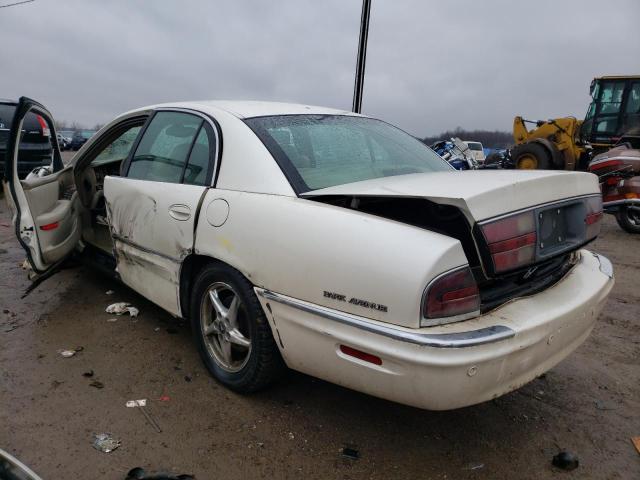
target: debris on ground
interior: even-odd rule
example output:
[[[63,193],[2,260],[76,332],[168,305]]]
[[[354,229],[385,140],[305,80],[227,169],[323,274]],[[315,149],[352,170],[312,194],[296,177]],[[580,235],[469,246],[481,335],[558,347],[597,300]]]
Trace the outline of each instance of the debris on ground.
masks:
[[[342,456],[353,460],[356,460],[360,458],[360,454],[358,450],[357,449],[350,446],[345,446],[345,447],[341,449],[341,452]]]
[[[116,317],[112,317],[108,319],[107,318],[107,322],[116,322],[117,320],[117,318]]]
[[[562,451],[553,457],[552,463],[554,466],[563,470],[570,471],[576,469],[579,465],[579,461],[577,457],[570,452],[566,451]]]
[[[168,473],[161,472],[155,473],[147,473],[144,469],[140,467],[136,467],[129,471],[125,480],[188,480],[192,479],[195,480],[195,476],[188,474],[184,474],[176,475]]]
[[[485,464],[483,463],[477,463],[469,465],[467,469],[472,471],[479,470],[485,467]]]
[[[82,377],[90,378],[94,376],[94,371],[92,370],[88,370],[90,371],[87,371],[82,374],[84,376]]]
[[[113,295],[115,293],[114,290],[109,290],[104,293],[107,295]]]
[[[184,379],[186,382],[190,382],[192,381],[192,377],[190,375],[186,375],[185,374]]]
[[[106,309],[106,313],[109,313],[119,315],[129,313],[132,318],[138,316],[139,312],[137,308],[126,302],[119,302],[109,305]]]
[[[636,436],[638,437],[632,437],[631,440],[637,451],[640,455],[640,436]]]
[[[58,350],[58,352],[61,356],[65,358],[69,358],[75,355],[77,351],[73,350]]]
[[[163,431],[162,430],[155,419],[151,416],[143,406],[140,406],[139,409],[143,414],[151,426],[155,429],[157,433],[161,433]]]
[[[89,385],[92,387],[99,389],[100,389],[104,388],[104,384],[101,382],[97,380],[93,380]]]
[[[170,397],[168,395],[164,394],[159,398],[159,401],[166,402],[170,401]]]
[[[126,402],[126,407],[132,408],[135,407],[142,407],[146,406],[147,399],[140,399],[138,400],[130,400]]]
[[[617,407],[607,402],[605,402],[601,400],[597,400],[593,403],[595,403],[595,407],[599,410],[606,411],[611,410],[615,410],[616,408]]]
[[[116,449],[121,445],[121,441],[116,439],[109,433],[99,433],[94,435],[93,447],[96,449],[105,453],[109,453]]]
[[[295,435],[291,432],[288,433],[288,438],[291,440],[295,439]]]

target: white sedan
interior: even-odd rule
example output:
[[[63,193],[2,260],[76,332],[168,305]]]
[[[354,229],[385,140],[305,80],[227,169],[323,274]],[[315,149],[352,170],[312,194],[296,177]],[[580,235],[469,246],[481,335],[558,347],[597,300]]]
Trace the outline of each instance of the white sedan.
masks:
[[[107,125],[86,143],[68,166],[63,166],[56,148],[49,175],[19,180],[15,164],[21,120],[31,110],[43,116],[54,132],[53,119],[44,106],[22,97],[9,141],[5,190],[12,205],[17,238],[25,250],[36,280],[48,277],[73,253],[116,274],[124,283],[176,317],[190,319],[197,347],[207,368],[218,381],[239,392],[251,392],[272,383],[285,366],[369,394],[427,409],[451,409],[486,401],[522,386],[560,362],[587,338],[613,285],[612,264],[605,258],[581,248],[599,234],[602,208],[597,179],[592,174],[554,171],[455,171],[424,144],[384,121],[326,108],[262,102],[199,102],[156,105],[125,113]]]

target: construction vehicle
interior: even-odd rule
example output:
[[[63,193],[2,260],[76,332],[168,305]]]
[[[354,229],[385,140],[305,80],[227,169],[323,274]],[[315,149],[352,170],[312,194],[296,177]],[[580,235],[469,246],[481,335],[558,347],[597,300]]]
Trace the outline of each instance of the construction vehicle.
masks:
[[[514,117],[513,132],[515,144],[511,149],[505,166],[521,169],[547,169],[586,170],[592,156],[607,150],[619,140],[622,135],[634,129],[640,128],[640,75],[634,76],[607,76],[594,78],[590,87],[591,102],[584,120],[579,120],[573,117],[556,118],[544,121],[528,121],[519,116]],[[536,126],[529,130],[525,124],[532,123]]]

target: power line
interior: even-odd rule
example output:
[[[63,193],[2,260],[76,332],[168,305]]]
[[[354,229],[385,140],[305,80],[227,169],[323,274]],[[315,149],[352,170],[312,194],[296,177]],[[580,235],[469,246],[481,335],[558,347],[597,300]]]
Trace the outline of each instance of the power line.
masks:
[[[25,0],[21,1],[9,4],[1,5],[0,4],[0,8],[5,8],[13,6],[34,2],[36,0]]]

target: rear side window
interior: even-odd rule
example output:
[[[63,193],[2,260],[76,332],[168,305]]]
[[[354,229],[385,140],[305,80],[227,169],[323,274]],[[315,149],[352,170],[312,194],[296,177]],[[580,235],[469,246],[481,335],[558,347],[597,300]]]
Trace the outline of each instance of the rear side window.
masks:
[[[181,182],[191,148],[203,122],[201,118],[189,114],[177,112],[159,112],[153,118],[142,138],[132,158],[127,177],[137,179],[176,183]]]

